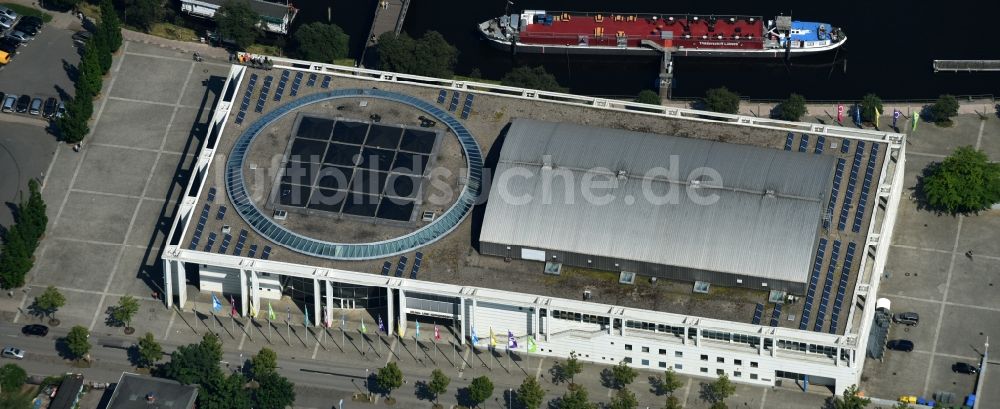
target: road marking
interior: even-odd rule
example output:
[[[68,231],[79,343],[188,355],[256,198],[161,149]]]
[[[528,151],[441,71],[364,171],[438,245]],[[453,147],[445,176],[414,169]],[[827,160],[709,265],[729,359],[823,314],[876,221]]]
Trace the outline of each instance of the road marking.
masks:
[[[173,325],[177,316],[177,313],[175,309],[171,309],[171,317],[168,323],[163,339],[164,341],[168,339]]]
[[[693,382],[693,378],[688,378],[688,381],[686,385],[684,390],[684,394],[682,402],[681,401],[682,406],[686,406],[691,386]]]
[[[311,359],[315,360],[320,346],[319,342],[317,342],[314,346],[313,353],[312,351]]]
[[[67,237],[54,237],[51,239],[58,241],[63,241],[76,242],[96,245],[109,246],[121,246],[140,249],[146,250],[151,248],[149,246],[141,245],[124,245],[120,243],[107,242],[101,241],[82,239]],[[154,251],[159,251],[162,247],[156,246],[151,249]]]
[[[764,409],[768,390],[770,388],[763,388],[763,394],[761,398],[760,406],[759,407],[760,409]]]
[[[964,220],[964,215],[959,215],[955,240],[953,246],[950,264],[948,269],[944,292],[941,302],[943,304],[947,304],[948,295],[952,278],[953,272],[957,257],[957,252],[962,229]],[[936,351],[941,329],[944,319],[944,305],[941,306],[939,314],[938,320],[934,335],[934,339],[932,343],[931,351]],[[925,394],[928,390],[933,370],[933,366],[936,354],[931,353],[928,363],[928,369],[923,387]]]
[[[246,339],[246,335],[245,331],[243,331],[241,337],[240,342],[239,342],[237,350],[238,350],[242,351],[243,349],[244,343]]]
[[[25,307],[25,303],[27,302],[28,296],[28,291],[23,291],[23,294],[22,299],[20,303],[20,307],[18,309],[15,313],[15,316],[11,323],[17,324],[22,311]]]
[[[935,154],[916,152],[911,151],[907,151],[905,155],[912,155],[928,157],[935,158],[946,158],[947,156],[948,155]]]
[[[148,198],[141,196],[122,194],[104,192],[89,190],[79,189],[70,189],[71,192],[113,197],[143,200],[165,202],[167,199],[157,198]]]
[[[393,352],[397,343],[397,338],[393,336],[389,346],[389,353],[386,354],[385,366],[386,365],[390,362],[392,357],[394,356]]]
[[[931,252],[946,254],[957,254],[960,252],[939,249],[920,247],[906,245],[896,244],[890,245],[893,247]],[[974,257],[992,260],[1000,260],[1000,257],[995,256],[983,255],[978,255],[978,254]],[[960,253],[963,255],[965,253]]]
[[[40,190],[43,191],[47,183],[48,178],[51,173],[53,167],[57,160],[58,160],[59,154],[63,147],[62,143],[57,144],[55,152],[44,174],[41,182],[41,186]]]
[[[922,302],[941,304],[949,306],[966,308],[983,310],[996,312],[1000,312],[1000,308],[963,304],[951,302],[945,302],[938,300],[933,300],[924,298],[907,296],[903,295],[885,293],[884,296]]]
[[[115,144],[101,143],[91,143],[90,145],[92,146],[107,147],[128,150],[156,153],[161,152],[158,150],[149,148],[145,148],[129,146]],[[169,153],[180,154],[175,152],[166,152]]]
[[[977,139],[975,147],[977,150],[980,149],[983,134],[984,128],[986,121],[982,120],[980,123]]]
[[[543,355],[539,360],[538,367],[536,371],[535,377],[538,378],[540,377],[542,370],[545,357]]]
[[[172,107],[177,107],[189,109],[198,109],[201,107],[175,104],[164,102],[145,100],[127,98],[119,97],[108,97],[112,100],[133,103],[141,103],[145,104],[165,106]]]

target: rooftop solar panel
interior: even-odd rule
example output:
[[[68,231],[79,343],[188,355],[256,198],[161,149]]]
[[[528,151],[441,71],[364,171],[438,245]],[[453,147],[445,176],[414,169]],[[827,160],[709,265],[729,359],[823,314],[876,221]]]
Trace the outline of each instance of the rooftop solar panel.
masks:
[[[803,152],[803,153],[807,151],[809,140],[809,135],[805,134],[802,134],[801,137],[799,147],[799,152]]]
[[[247,257],[251,258],[255,257],[258,247],[256,244],[253,244],[249,246]]]
[[[786,137],[786,141],[784,146],[784,150],[789,151],[793,150],[792,149],[794,138],[794,134],[792,133],[788,133]]]
[[[329,88],[331,77],[329,76],[324,76],[324,78],[321,84],[321,88],[325,89]]]
[[[756,325],[760,324],[760,323],[762,316],[764,307],[763,304],[757,303],[755,309],[754,314],[752,320],[752,324]]]
[[[215,232],[211,232],[209,235],[207,242],[204,248],[205,253],[206,252],[211,252],[215,242],[217,238],[217,236]]]
[[[385,261],[382,268],[382,275],[384,276],[388,276],[392,265],[391,261]]]
[[[842,139],[841,153],[848,153],[850,145],[850,140],[848,139]]]
[[[448,111],[455,111],[458,105],[459,101],[459,93],[458,91],[454,91],[449,107]]]
[[[225,216],[227,207],[221,204],[217,213],[216,218],[218,220],[223,220]]]
[[[217,190],[215,187],[210,187],[207,193],[207,202],[214,202],[216,196]],[[206,207],[206,214],[208,209]]]
[[[268,260],[270,256],[272,248],[269,246],[265,246],[263,249],[261,256],[261,259],[266,260]]]
[[[447,91],[443,90],[440,90],[438,95],[437,102],[439,104],[443,104],[445,101],[447,97]]]
[[[825,137],[821,135],[819,135],[818,137],[817,135],[817,140],[815,149],[815,153],[818,154],[822,154],[823,152],[824,147],[825,143]]]
[[[402,277],[404,271],[408,260],[406,256],[400,256],[398,261],[397,266],[395,273],[396,278],[397,277]]]
[[[782,310],[782,305],[780,304],[776,304],[771,316],[770,325],[772,327],[777,327],[778,325]]]
[[[314,87],[318,77],[316,73],[311,73],[306,85],[309,87]]]

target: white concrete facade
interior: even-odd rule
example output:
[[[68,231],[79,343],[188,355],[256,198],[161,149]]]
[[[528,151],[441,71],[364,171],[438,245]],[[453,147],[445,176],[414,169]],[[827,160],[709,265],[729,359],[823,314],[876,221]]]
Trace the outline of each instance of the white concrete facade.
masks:
[[[808,375],[810,384],[829,384],[837,394],[860,379],[874,303],[886,257],[902,189],[906,147],[901,134],[728,115],[484,84],[444,80],[298,61],[313,67],[313,71],[335,76],[374,81],[389,81],[427,87],[451,89],[521,99],[550,100],[554,103],[589,106],[595,109],[634,112],[631,106],[653,111],[646,114],[692,121],[706,121],[707,116],[739,126],[801,132],[885,143],[889,151],[882,165],[872,220],[858,262],[862,267],[847,317],[844,335],[771,327],[484,288],[431,282],[189,250],[180,244],[192,229],[190,224],[205,182],[204,177],[192,177],[173,225],[163,255],[167,306],[185,307],[185,263],[199,266],[201,290],[238,294],[259,309],[259,300],[281,297],[280,276],[297,277],[311,281],[314,293],[308,309],[312,319],[319,325],[324,293],[326,316],[336,304],[331,295],[335,283],[382,288],[388,293],[386,327],[398,333],[398,324],[419,315],[441,316],[441,312],[423,311],[407,305],[407,295],[423,294],[454,299],[454,327],[462,336],[462,342],[468,342],[475,330],[481,348],[487,345],[492,327],[502,351],[509,330],[519,339],[519,353],[525,353],[526,337],[533,336],[539,346],[535,354],[562,358],[575,350],[586,361],[613,364],[626,359],[639,368],[660,369],[671,367],[683,374],[714,377],[721,371],[737,382],[773,386],[782,372]],[[209,125],[209,134],[222,135],[233,101],[220,101]],[[215,146],[206,145],[199,154],[192,173],[206,175],[215,153]],[[224,87],[238,87],[244,76],[244,67],[234,65]],[[276,68],[293,70],[292,61],[274,57]]]

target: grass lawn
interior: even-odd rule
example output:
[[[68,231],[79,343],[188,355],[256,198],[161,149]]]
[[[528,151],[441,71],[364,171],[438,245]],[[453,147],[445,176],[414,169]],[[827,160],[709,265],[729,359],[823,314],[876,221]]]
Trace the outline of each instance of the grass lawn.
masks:
[[[101,14],[99,5],[93,4],[86,2],[80,1],[82,2],[78,2],[77,7],[88,19],[92,20],[96,23],[99,23],[101,18]]]
[[[272,56],[282,56],[282,52],[278,47],[270,45],[259,44],[255,43],[248,47],[246,51],[253,54],[256,54]]]
[[[336,65],[351,67],[355,67],[356,60],[352,58],[340,58],[334,60],[333,64]]]
[[[155,36],[173,40],[196,42],[201,40],[194,30],[168,23],[155,23],[147,33]]]
[[[0,5],[8,8],[12,10],[21,16],[33,16],[41,18],[43,22],[48,23],[53,19],[52,15],[43,11],[39,9],[19,4],[9,3],[0,3]]]
[[[475,78],[464,76],[459,75],[455,75],[453,79],[456,80],[464,81],[477,82],[496,85],[502,85],[500,80],[494,80],[479,78]]]

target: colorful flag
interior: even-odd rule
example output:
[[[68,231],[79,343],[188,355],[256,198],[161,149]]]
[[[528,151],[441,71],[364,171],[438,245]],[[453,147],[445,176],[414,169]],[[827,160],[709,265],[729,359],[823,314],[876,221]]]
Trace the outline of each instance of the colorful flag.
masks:
[[[917,128],[918,120],[919,120],[919,116],[917,113],[913,113],[915,114],[912,114],[912,123],[911,128],[914,132]]]
[[[420,325],[419,321],[415,321],[415,328],[416,326],[415,334],[415,338],[419,338],[420,334]]]
[[[384,332],[388,334],[388,332],[387,332],[380,314],[378,316],[378,328],[380,332]]]
[[[249,300],[249,314],[251,318],[255,318],[257,317],[257,313],[252,301],[252,300],[253,299]]]
[[[497,346],[497,341],[496,341],[494,332],[491,326],[489,329],[489,345],[493,347]]]
[[[221,311],[222,307],[222,305],[220,301],[213,292],[212,297],[212,305],[213,311],[217,312]]]
[[[892,128],[896,128],[898,118],[900,117],[901,113],[898,109],[894,109],[892,117]]]
[[[878,128],[879,126],[880,113],[877,107],[873,107],[874,111],[874,117],[875,127]]]
[[[305,307],[304,310],[305,315],[304,316],[304,325],[307,327],[311,326],[310,325],[310,321],[308,307]]]
[[[231,315],[234,316],[238,315],[236,308],[235,300],[233,296],[230,297],[231,307]]]
[[[270,302],[268,302],[268,319],[274,321],[272,320],[276,320],[276,315],[274,311]]]
[[[508,349],[516,349],[518,348],[518,344],[516,339],[513,334],[509,329],[508,331]]]
[[[361,321],[360,332],[364,334],[367,333],[367,329],[365,324],[363,316],[362,315]]]
[[[439,340],[441,339],[439,329],[437,325],[435,323],[434,330],[434,338],[435,340]]]
[[[476,331],[474,327],[472,327],[471,330],[471,339],[472,343],[474,346],[478,344],[479,340],[478,335],[477,337]]]
[[[861,111],[861,107],[857,104],[855,104],[855,110],[854,108],[855,114],[855,121],[858,126],[860,126],[862,122]]]
[[[328,328],[331,326],[331,322],[330,317],[325,308],[322,311],[322,323],[324,327]]]
[[[529,353],[532,353],[537,351],[537,345],[534,340],[532,336],[528,336],[527,341],[527,349]]]
[[[405,336],[405,332],[406,326],[405,321],[401,320],[400,320],[397,325],[397,331],[400,338],[404,337]]]
[[[837,109],[837,119],[838,123],[842,123],[843,119],[844,109],[844,105],[842,104],[838,104]]]

